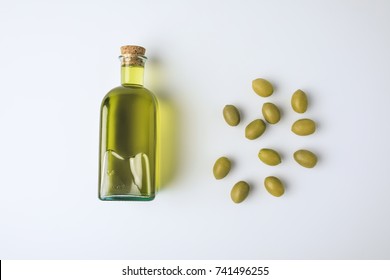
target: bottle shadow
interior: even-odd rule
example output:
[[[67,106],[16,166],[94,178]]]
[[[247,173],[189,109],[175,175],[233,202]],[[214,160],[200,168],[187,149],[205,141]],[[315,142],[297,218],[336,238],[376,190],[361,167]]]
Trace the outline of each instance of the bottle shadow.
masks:
[[[154,89],[153,91],[156,95],[158,102],[157,132],[156,179],[156,183],[157,189],[161,190],[170,186],[178,171],[179,165],[179,161],[178,152],[180,148],[179,134],[180,120],[178,108],[172,97],[172,92],[171,87],[168,86],[164,75],[163,66],[161,62],[158,58],[154,57],[149,59],[148,65],[149,63],[148,69],[150,69],[150,84]]]
[[[158,163],[156,180],[158,189],[162,189],[169,186],[170,182],[172,182],[177,172],[179,164],[178,155],[179,143],[178,134],[179,120],[177,108],[172,100],[165,98],[163,94],[159,91],[158,98],[158,115],[159,113],[157,144],[157,157]]]

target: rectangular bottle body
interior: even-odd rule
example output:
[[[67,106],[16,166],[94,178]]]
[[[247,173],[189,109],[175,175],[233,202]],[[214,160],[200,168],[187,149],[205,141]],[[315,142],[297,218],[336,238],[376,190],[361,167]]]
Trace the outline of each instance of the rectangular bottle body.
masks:
[[[101,106],[100,135],[99,178],[99,198],[102,200],[150,200],[154,199],[156,191],[156,184],[155,180],[156,170],[156,153],[157,107],[156,100],[152,93],[142,87],[118,87],[109,92],[104,99]]]

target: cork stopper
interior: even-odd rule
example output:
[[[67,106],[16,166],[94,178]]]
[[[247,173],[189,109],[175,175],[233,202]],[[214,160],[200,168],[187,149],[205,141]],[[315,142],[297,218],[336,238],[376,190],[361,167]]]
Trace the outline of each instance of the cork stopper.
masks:
[[[124,45],[126,46],[121,46],[121,54],[123,55],[127,54],[132,55],[130,54],[141,55],[145,55],[145,48],[141,47],[142,46],[128,45]]]
[[[120,48],[121,50],[121,54],[120,58],[122,63],[122,65],[129,65],[144,66],[144,63],[146,59],[145,54],[146,51],[144,47],[133,45],[125,45]]]

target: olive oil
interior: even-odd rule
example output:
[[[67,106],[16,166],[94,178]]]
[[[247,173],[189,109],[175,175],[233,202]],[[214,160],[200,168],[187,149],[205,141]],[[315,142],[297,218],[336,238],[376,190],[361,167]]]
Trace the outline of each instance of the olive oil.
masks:
[[[123,46],[121,50],[121,86],[112,89],[104,98],[101,105],[100,118],[100,145],[99,168],[99,199],[104,200],[153,200],[156,193],[156,178],[157,118],[157,101],[154,95],[143,86],[144,67],[145,57],[145,49],[138,46]]]

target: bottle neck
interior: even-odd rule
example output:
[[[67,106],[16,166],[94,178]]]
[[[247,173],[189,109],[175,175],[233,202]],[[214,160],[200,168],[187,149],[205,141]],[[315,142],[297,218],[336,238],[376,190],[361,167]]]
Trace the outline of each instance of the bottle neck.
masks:
[[[143,87],[144,81],[144,68],[143,66],[133,65],[122,65],[121,68],[121,82],[122,86],[134,86]]]

